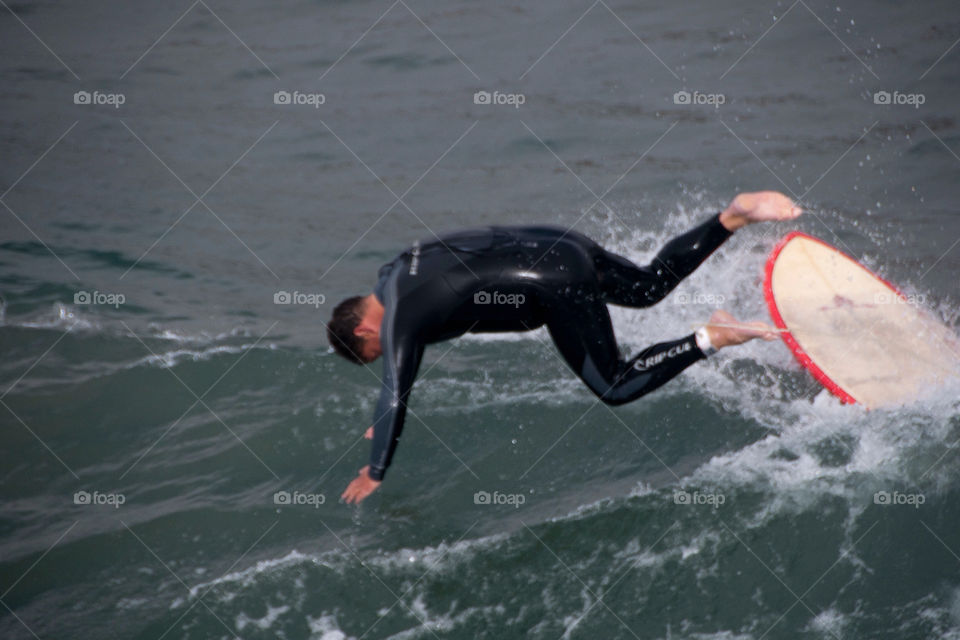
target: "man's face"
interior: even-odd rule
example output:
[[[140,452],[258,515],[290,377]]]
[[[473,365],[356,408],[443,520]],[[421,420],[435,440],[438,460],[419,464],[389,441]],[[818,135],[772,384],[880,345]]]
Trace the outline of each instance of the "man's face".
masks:
[[[363,341],[363,345],[361,353],[361,356],[365,363],[370,363],[376,360],[382,353],[382,351],[379,336],[368,336]]]

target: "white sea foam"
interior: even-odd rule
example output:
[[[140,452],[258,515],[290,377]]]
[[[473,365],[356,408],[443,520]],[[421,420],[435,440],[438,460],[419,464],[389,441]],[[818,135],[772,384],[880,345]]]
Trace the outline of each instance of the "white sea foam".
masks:
[[[175,599],[170,605],[170,609],[179,609],[190,605],[195,598],[202,597],[207,601],[233,602],[243,590],[255,587],[260,581],[304,565],[319,567],[342,574],[356,563],[356,555],[341,548],[317,554],[307,554],[293,550],[279,558],[262,560],[248,567],[190,587],[189,596]],[[397,571],[409,571],[412,567],[415,574],[422,575],[426,572],[435,575],[470,561],[476,551],[495,547],[507,538],[506,534],[497,534],[474,539],[416,549],[401,549],[390,552],[379,552],[363,559],[366,568],[382,575]],[[491,616],[499,620],[506,613],[503,605],[467,608],[454,615],[433,613],[429,609],[421,592],[414,592],[412,598],[404,598],[404,606],[398,611],[407,611],[419,620],[413,627],[391,636],[393,638],[413,638],[433,635],[433,632],[451,629],[475,616]],[[312,637],[321,640],[345,640],[348,636],[338,627],[336,611],[325,611],[319,616],[306,616]],[[258,618],[242,612],[236,616],[235,622],[238,632],[251,625],[261,629],[269,629],[280,617],[289,614],[295,599],[277,606],[268,605],[266,614]],[[296,589],[303,589],[303,582],[294,580]],[[381,611],[378,615],[386,615],[388,611]]]
[[[228,573],[212,580],[201,582],[190,588],[189,599],[195,598],[210,590],[215,590],[221,599],[229,599],[238,590],[252,586],[264,576],[268,576],[303,565],[311,565],[325,568],[340,574],[357,559],[349,550],[338,548],[317,554],[303,553],[295,549],[278,558],[261,560],[246,568]],[[478,538],[415,549],[404,548],[389,552],[379,552],[363,559],[366,565],[382,572],[415,569],[422,572],[428,570],[435,572],[468,561],[477,551],[494,547],[506,539],[508,534],[495,534]],[[182,606],[186,600],[181,598],[173,602],[172,607]]]
[[[51,312],[27,319],[18,319],[8,323],[9,318],[4,317],[4,325],[30,328],[75,330],[73,329],[95,330],[100,328],[100,324],[94,319],[85,314],[72,305],[55,303]]]
[[[325,614],[318,617],[307,616],[308,627],[310,631],[310,640],[346,640],[353,638],[347,636],[339,627],[336,616],[332,614]]]
[[[259,629],[264,630],[270,629],[279,617],[290,610],[289,605],[283,605],[275,607],[268,605],[266,614],[259,618],[253,618],[242,612],[235,617],[235,625],[237,630],[241,632],[248,626],[253,626]]]
[[[245,327],[236,327],[228,331],[212,334],[204,331],[194,334],[171,328],[165,328],[156,323],[151,323],[148,327],[151,337],[180,343],[191,344],[208,344],[234,338],[248,338],[252,336],[251,331]]]
[[[222,353],[241,353],[255,346],[274,350],[277,346],[272,343],[255,342],[239,345],[219,344],[225,341],[251,337],[247,328],[237,327],[229,331],[216,334],[201,333],[191,334],[153,324],[148,325],[148,333],[143,339],[158,339],[177,343],[182,347],[148,355],[128,363],[106,367],[109,371],[134,368],[146,365],[151,366],[172,367],[184,361],[198,361],[207,360]],[[89,316],[81,309],[73,305],[55,303],[50,313],[43,313],[36,317],[8,322],[9,318],[0,312],[1,325],[40,329],[78,330],[114,334],[119,337],[130,338],[129,331],[124,325],[115,326],[111,323],[109,327],[103,324],[102,320]]]
[[[663,637],[666,640],[677,640],[680,638],[691,640],[756,640],[756,636],[749,634],[744,634],[726,630],[709,633],[695,633],[687,634],[685,633],[681,636],[675,636],[669,633]],[[682,628],[692,624],[690,621],[684,620],[678,625]]]
[[[849,623],[849,617],[833,608],[828,608],[818,613],[808,624],[808,629],[816,633],[821,637],[825,639],[830,637],[835,638],[844,636],[844,627]]]
[[[170,368],[175,366],[184,361],[191,361],[195,362],[208,360],[220,354],[239,354],[253,348],[276,349],[276,344],[262,344],[252,343],[234,346],[222,345],[201,349],[177,349],[149,355],[122,366],[123,369],[131,369],[146,365]]]

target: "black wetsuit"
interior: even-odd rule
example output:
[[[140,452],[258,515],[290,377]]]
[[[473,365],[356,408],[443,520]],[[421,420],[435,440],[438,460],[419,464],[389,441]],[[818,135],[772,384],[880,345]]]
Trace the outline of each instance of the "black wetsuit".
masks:
[[[650,346],[629,360],[621,359],[606,304],[638,308],[656,304],[730,236],[716,215],[708,221],[670,241],[646,267],[609,252],[578,232],[545,226],[496,227],[460,232],[412,247],[381,268],[374,293],[385,309],[380,335],[384,363],[383,388],[376,408],[369,476],[380,481],[390,463],[402,431],[407,401],[426,345],[474,332],[528,331],[546,325],[561,355],[588,387],[607,404],[627,403],[659,387],[691,364],[705,357],[692,334],[680,339]]]

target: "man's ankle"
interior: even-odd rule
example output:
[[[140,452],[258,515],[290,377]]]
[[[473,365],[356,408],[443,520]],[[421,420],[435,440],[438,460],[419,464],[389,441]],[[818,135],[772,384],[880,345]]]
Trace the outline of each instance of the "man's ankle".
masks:
[[[742,214],[732,211],[729,207],[719,214],[719,221],[728,231],[733,232],[749,223],[746,216]]]

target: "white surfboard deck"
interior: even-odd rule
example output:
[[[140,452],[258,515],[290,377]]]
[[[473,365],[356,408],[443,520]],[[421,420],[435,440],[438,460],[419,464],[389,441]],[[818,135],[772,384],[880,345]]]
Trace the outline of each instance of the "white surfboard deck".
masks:
[[[832,246],[800,232],[793,232],[781,240],[768,259],[764,287],[765,295],[774,323],[788,331],[781,334],[793,354],[819,381],[844,402],[860,402],[868,408],[897,406],[913,401],[926,391],[952,377],[960,377],[960,341],[950,329],[917,306],[890,284]]]

